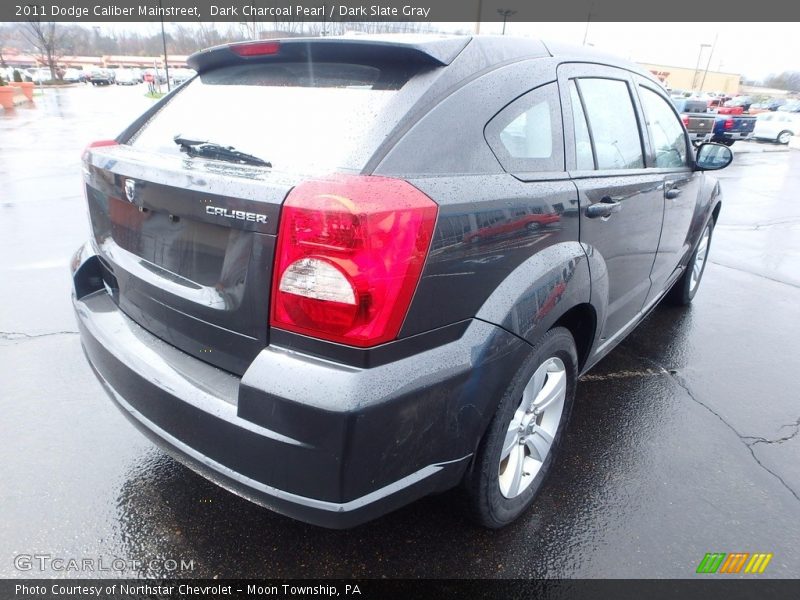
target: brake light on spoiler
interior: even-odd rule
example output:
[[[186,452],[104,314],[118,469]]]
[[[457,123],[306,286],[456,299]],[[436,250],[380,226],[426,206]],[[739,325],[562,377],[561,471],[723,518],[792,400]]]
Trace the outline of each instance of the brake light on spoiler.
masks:
[[[240,56],[245,57],[251,57],[277,54],[280,50],[280,42],[276,41],[258,41],[254,42],[248,42],[232,44],[228,46],[231,51]]]
[[[291,191],[283,206],[279,229],[272,288],[271,323],[273,327],[352,346],[369,347],[395,339],[399,332],[415,291],[429,250],[438,211],[437,205],[423,193],[404,180],[374,176],[335,175],[329,178],[304,182]]]

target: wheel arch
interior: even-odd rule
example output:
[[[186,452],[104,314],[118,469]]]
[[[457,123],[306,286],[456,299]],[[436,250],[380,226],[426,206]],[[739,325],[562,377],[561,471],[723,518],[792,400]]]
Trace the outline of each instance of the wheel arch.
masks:
[[[525,340],[533,345],[558,322],[577,307],[589,304],[591,293],[591,278],[588,259],[583,247],[577,242],[566,242],[548,247],[531,256],[510,273],[496,288],[476,314],[477,318],[499,326]],[[575,325],[573,316],[567,316],[565,322]],[[580,308],[574,314],[586,309]]]
[[[569,309],[554,323],[553,327],[563,327],[570,332],[575,343],[578,356],[578,371],[582,371],[588,360],[597,332],[597,312],[591,303],[587,302],[576,305]]]

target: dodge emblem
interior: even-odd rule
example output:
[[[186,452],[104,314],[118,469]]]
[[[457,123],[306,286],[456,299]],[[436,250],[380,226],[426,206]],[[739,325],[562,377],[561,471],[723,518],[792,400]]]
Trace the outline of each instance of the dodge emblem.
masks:
[[[131,179],[126,179],[125,184],[125,194],[128,201],[132,203],[135,199],[136,189],[135,181]]]

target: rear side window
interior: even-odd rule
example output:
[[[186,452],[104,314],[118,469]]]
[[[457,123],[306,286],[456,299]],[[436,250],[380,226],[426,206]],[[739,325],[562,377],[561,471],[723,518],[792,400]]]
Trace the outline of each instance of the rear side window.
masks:
[[[184,86],[134,137],[131,143],[135,148],[164,153],[180,153],[173,139],[176,135],[230,146],[270,162],[276,170],[292,172],[322,172],[348,164],[347,157],[363,146],[364,140],[374,128],[387,127],[383,113],[386,106],[411,76],[407,68],[349,64],[306,62],[289,62],[230,66],[205,73]]]
[[[598,169],[613,170],[643,168],[644,163],[639,129],[627,83],[620,80],[587,78],[578,80],[578,84],[584,103],[584,107],[592,136]]]
[[[660,95],[645,87],[640,87],[640,96],[650,137],[655,155],[655,166],[664,168],[677,167],[687,166],[687,146],[686,139],[682,125],[667,103]]]
[[[574,81],[569,82],[574,128],[574,139],[576,158],[576,166],[577,170],[593,170],[595,167],[590,137],[581,99],[579,95]]]
[[[563,140],[557,84],[551,83],[532,90],[519,98],[506,107],[487,124],[485,134],[487,141],[505,170],[511,172],[551,172],[564,171]]]

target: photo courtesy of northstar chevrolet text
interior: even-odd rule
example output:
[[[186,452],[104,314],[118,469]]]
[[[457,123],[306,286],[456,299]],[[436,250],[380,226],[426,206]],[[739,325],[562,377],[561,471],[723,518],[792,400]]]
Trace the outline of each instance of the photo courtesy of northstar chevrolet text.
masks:
[[[528,6],[489,0],[454,6],[423,4],[163,2],[74,3],[0,7],[0,165],[0,353],[3,523],[0,528],[0,596],[137,597],[350,595],[371,598],[441,593],[450,584],[477,598],[511,594],[580,597],[598,585],[614,598],[671,591],[679,598],[735,597],[753,585],[767,598],[796,597],[800,572],[800,403],[796,390],[800,247],[800,40],[791,10],[748,23],[712,21],[705,6],[687,23],[633,6],[629,22],[619,18],[625,0],[548,7],[538,22]]]

